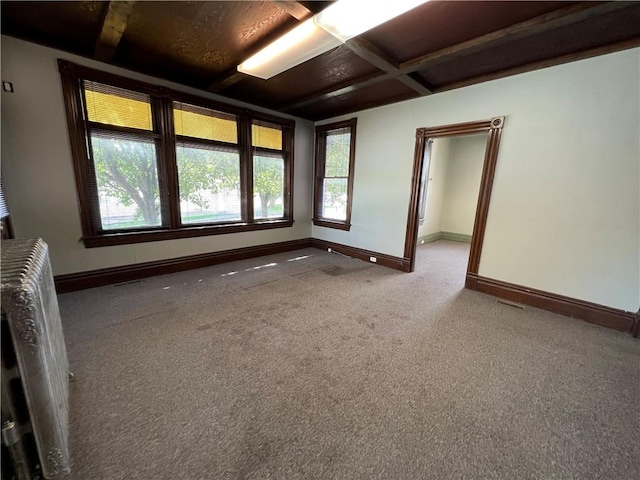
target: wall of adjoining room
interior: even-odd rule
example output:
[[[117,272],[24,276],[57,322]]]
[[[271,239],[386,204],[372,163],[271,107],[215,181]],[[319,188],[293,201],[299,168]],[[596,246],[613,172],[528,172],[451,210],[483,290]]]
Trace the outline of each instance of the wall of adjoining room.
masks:
[[[418,231],[418,237],[424,239],[437,238],[437,233],[456,234],[454,238],[467,241],[472,235],[487,138],[486,134],[445,138],[437,138],[433,140],[426,196],[425,217]]]
[[[497,164],[479,271],[481,276],[633,312],[637,311],[640,301],[640,170],[638,134],[640,130],[640,50],[637,48],[539,70],[331,119],[326,122],[354,117],[358,119],[351,231],[340,231],[317,226],[312,227],[312,237],[403,258],[416,129],[487,119],[497,116],[506,116]]]
[[[1,45],[3,79],[13,83],[15,92],[2,94],[2,175],[17,237],[42,237],[49,245],[53,271],[57,275],[146,262],[305,238],[310,237],[312,156],[313,152],[313,123],[296,118],[294,176],[294,223],[292,227],[258,231],[86,249],[83,245],[78,201],[60,78],[57,65],[58,57],[86,66],[236,105],[238,102],[166,81],[139,74],[46,47],[3,36]],[[257,107],[248,107],[287,118],[294,118]]]
[[[452,151],[450,157],[450,163],[447,173],[447,180],[443,205],[442,222],[441,231],[471,236],[473,232],[474,221],[481,179],[483,163],[487,140],[487,135],[474,135],[475,136],[452,137]]]

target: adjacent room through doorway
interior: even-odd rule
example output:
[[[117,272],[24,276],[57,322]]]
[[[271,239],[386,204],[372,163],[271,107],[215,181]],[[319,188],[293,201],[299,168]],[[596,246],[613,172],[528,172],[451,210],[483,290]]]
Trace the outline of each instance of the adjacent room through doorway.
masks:
[[[464,283],[473,232],[484,159],[487,143],[487,133],[447,137],[431,138],[426,142],[421,177],[417,240],[416,263],[446,260],[450,265],[462,287]]]
[[[484,152],[476,198],[476,205],[473,217],[468,261],[465,280],[466,287],[477,277],[492,189],[502,130],[505,117],[494,117],[490,119],[464,123],[417,129],[411,190],[406,229],[404,256],[409,262],[407,271],[411,272],[415,270],[416,255],[420,226],[426,224],[429,189],[429,179],[434,179],[430,167],[431,163],[438,164],[442,162],[436,157],[444,156],[449,164],[452,151],[452,139],[463,137],[487,139],[474,145],[473,139],[460,145],[453,143],[453,157],[468,158],[475,156],[472,152],[477,149],[476,155]],[[463,161],[453,160],[457,164],[451,168],[453,178],[457,177],[466,178],[462,186],[450,187],[457,204],[472,204],[474,196],[467,193],[476,189],[474,179],[466,172],[471,169]],[[431,239],[440,239],[443,234],[442,206],[447,190],[448,164],[440,178],[444,178],[444,188],[440,188],[439,222],[435,220],[424,227],[433,230]],[[451,222],[445,224],[463,232],[470,221],[467,215],[460,215],[456,213],[451,216]],[[460,233],[453,236],[458,240],[462,239],[469,240],[468,234]],[[435,147],[437,139],[449,140]],[[423,230],[425,244],[428,235],[427,230]],[[436,153],[434,162],[431,162],[432,153]],[[431,150],[441,150],[440,154]],[[486,145],[483,152],[481,144]]]

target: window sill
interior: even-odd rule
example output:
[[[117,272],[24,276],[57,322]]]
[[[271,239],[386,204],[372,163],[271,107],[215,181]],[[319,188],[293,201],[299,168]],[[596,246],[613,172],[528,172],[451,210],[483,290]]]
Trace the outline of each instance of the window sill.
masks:
[[[87,236],[82,239],[86,248],[110,246],[177,239],[204,236],[281,228],[291,227],[293,224],[293,219],[278,219],[276,220],[270,220],[253,223],[239,223],[219,225],[212,225],[192,227],[184,227],[177,229],[171,229],[117,233],[108,233],[97,236]]]
[[[313,219],[313,224],[317,226],[321,226],[323,227],[343,230],[348,231],[350,230],[351,224],[347,222],[316,218]]]

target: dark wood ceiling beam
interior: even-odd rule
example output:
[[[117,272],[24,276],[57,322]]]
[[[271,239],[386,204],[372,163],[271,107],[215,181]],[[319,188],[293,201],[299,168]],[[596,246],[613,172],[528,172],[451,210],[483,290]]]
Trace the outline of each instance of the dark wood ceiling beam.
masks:
[[[457,57],[469,55],[488,48],[494,48],[500,45],[582,21],[597,15],[601,15],[625,8],[630,6],[629,2],[616,2],[598,3],[585,2],[553,11],[470,40],[416,58],[400,64],[399,69],[402,73],[408,73],[418,71],[435,62],[448,61]]]
[[[345,42],[345,46],[351,51],[374,66],[387,73],[394,74],[399,73],[398,67],[398,63],[392,59],[373,44],[361,37],[356,37]]]
[[[433,93],[433,88],[425,86],[422,81],[412,77],[408,74],[404,74],[402,75],[394,76],[394,78],[413,90],[423,96],[429,95]]]
[[[105,62],[109,62],[112,60],[118,45],[126,28],[130,14],[136,1],[111,1],[109,3],[106,15],[102,24],[101,31],[95,46],[94,57],[98,60]]]
[[[634,2],[617,2],[597,3],[583,2],[542,15],[533,18],[490,33],[416,58],[402,63],[397,68],[398,74],[387,73],[369,78],[360,83],[356,80],[346,87],[338,86],[332,89],[326,89],[304,97],[284,106],[282,110],[287,112],[362,88],[386,81],[392,78],[405,82],[413,80],[408,74],[424,69],[430,64],[443,62],[457,57],[471,54],[484,49],[494,47],[514,40],[523,38],[557,28],[579,22],[596,15],[600,15],[628,7]],[[385,71],[384,56],[379,54],[380,59],[375,60],[372,54],[366,52],[366,48],[372,46],[369,42],[354,42],[353,52],[356,48],[364,55],[369,55],[372,61],[378,61],[377,67]],[[356,40],[352,38],[346,45]],[[441,91],[448,86],[436,90]]]
[[[284,112],[289,112],[303,107],[309,105],[351,92],[370,85],[374,85],[393,78],[393,75],[380,72],[371,74],[356,78],[314,93],[306,97],[300,98],[293,102],[279,106],[277,110]]]
[[[386,73],[391,75],[401,82],[421,95],[427,95],[432,93],[431,89],[419,81],[400,72],[397,62],[390,58],[377,47],[363,38],[357,37],[346,42],[345,45],[351,51],[368,62]]]
[[[235,69],[230,70],[216,78],[206,89],[208,91],[212,93],[216,93],[220,92],[230,86],[242,80],[248,76],[243,73],[238,71],[234,68]]]
[[[455,82],[436,89],[436,93],[442,92],[475,84],[489,81],[523,73],[581,60],[625,50],[640,47],[640,38],[636,38],[629,40],[623,41],[608,45],[577,52],[539,61],[516,67]]]

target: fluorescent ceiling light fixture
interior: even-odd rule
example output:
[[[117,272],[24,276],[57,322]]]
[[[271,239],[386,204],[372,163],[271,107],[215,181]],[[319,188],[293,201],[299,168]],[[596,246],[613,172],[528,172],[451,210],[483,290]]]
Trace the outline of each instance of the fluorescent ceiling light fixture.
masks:
[[[264,79],[268,79],[276,75],[338,46],[343,42],[316,25],[312,19],[308,19],[239,65],[236,69],[243,73]]]
[[[314,22],[325,30],[344,42],[354,37],[412,9],[424,3],[429,0],[377,0],[373,2],[369,0],[339,0],[313,17]]]
[[[332,49],[352,38],[424,3],[428,0],[364,0],[339,0],[312,18],[305,21],[239,65],[237,71],[264,79],[268,79]]]

